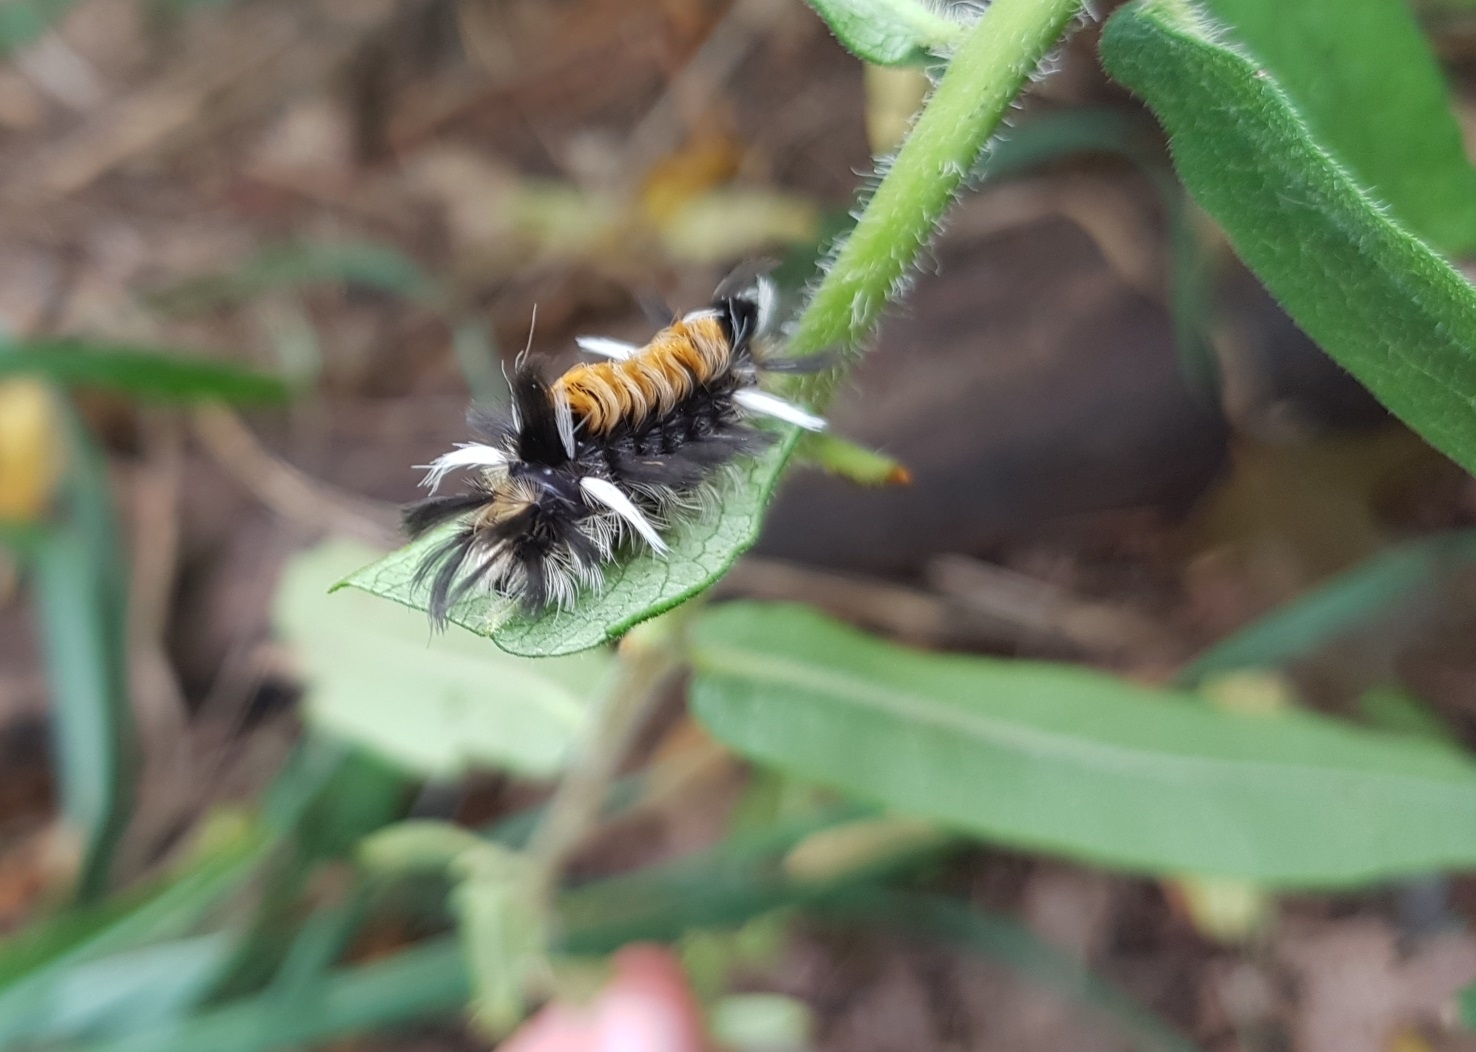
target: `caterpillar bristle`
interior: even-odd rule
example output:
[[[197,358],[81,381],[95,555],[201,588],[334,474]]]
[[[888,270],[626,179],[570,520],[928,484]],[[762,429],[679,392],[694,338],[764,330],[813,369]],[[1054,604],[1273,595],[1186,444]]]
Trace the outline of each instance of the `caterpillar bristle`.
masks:
[[[530,614],[574,605],[581,594],[603,588],[605,567],[640,547],[664,555],[668,530],[714,505],[719,479],[737,459],[761,452],[776,436],[750,425],[754,414],[817,427],[820,422],[805,410],[757,388],[768,342],[777,331],[774,287],[761,269],[749,268],[725,279],[708,307],[673,318],[641,348],[595,337],[581,340],[607,360],[577,365],[549,383],[521,357],[510,378],[510,413],[470,409],[467,424],[485,441],[464,444],[428,465],[426,482],[432,489],[454,470],[474,472],[472,488],[464,494],[428,497],[405,509],[404,528],[413,537],[455,520],[461,527],[429,551],[415,573],[413,587],[426,590],[431,622],[443,626],[457,605],[478,590],[512,600]]]
[[[434,496],[423,499],[406,507],[402,514],[402,528],[409,537],[416,538],[443,523],[467,514],[484,504],[490,499],[488,494],[479,492],[449,496]]]

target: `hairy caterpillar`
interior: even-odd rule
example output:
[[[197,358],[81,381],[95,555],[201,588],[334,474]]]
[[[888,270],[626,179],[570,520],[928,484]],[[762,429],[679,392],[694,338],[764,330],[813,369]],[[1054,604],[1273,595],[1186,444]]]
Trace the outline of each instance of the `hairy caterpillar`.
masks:
[[[604,569],[635,543],[665,555],[663,533],[684,516],[696,515],[711,501],[716,473],[735,458],[761,451],[774,436],[749,425],[751,416],[768,416],[814,431],[826,427],[821,419],[757,386],[763,371],[792,371],[816,364],[808,360],[766,360],[763,351],[774,329],[775,291],[766,277],[734,276],[719,287],[710,306],[675,318],[643,347],[601,337],[578,337],[579,347],[606,360],[575,366],[549,384],[522,358],[511,377],[512,411],[503,417],[473,409],[468,422],[484,441],[462,444],[423,467],[432,495],[406,508],[403,525],[412,538],[453,519],[461,525],[426,555],[415,576],[416,588],[429,585],[428,612],[439,627],[457,603],[480,588],[516,602],[528,613],[573,606],[582,592],[603,587]],[[471,489],[456,496],[433,495],[446,476],[460,469],[472,473]]]

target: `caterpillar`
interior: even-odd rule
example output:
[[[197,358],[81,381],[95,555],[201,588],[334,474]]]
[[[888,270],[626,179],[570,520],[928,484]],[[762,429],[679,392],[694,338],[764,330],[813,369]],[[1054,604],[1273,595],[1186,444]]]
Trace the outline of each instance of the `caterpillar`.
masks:
[[[427,610],[434,626],[443,627],[453,607],[479,589],[510,600],[530,615],[575,606],[583,593],[601,591],[607,566],[640,545],[663,557],[669,550],[663,535],[680,521],[703,513],[713,502],[718,474],[737,458],[762,452],[775,434],[752,426],[752,417],[770,417],[810,430],[824,430],[824,420],[757,386],[762,372],[801,371],[823,362],[809,359],[770,359],[764,354],[775,333],[776,290],[766,276],[735,275],[717,288],[710,306],[672,319],[644,347],[602,337],[577,336],[576,345],[604,360],[576,365],[549,383],[521,354],[510,378],[511,410],[503,415],[472,408],[467,423],[482,441],[465,442],[420,468],[431,495],[407,507],[402,522],[412,539],[453,520],[460,525],[425,555],[414,576],[413,588],[428,588]],[[436,495],[441,483],[456,470],[470,473],[470,486],[464,494]]]

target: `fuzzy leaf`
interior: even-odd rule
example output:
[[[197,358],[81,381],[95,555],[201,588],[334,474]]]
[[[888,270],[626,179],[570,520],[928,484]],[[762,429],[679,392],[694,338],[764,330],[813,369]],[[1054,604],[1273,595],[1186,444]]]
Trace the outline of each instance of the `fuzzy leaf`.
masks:
[[[882,66],[917,65],[930,61],[937,54],[948,50],[962,35],[964,27],[935,13],[933,9],[915,0],[809,0],[810,4],[821,16],[841,43],[859,58]]]
[[[1213,39],[1193,7],[1182,0],[1137,0],[1115,13],[1104,32],[1100,49],[1110,74],[1146,100],[1170,134],[1176,168],[1196,199],[1225,229],[1236,249],[1308,335],[1366,386],[1381,402],[1435,446],[1469,470],[1476,470],[1476,290],[1425,244],[1387,215],[1315,140],[1274,79],[1245,56]]]
[[[757,538],[763,515],[792,442],[792,437],[750,462],[733,481],[724,486],[720,510],[713,518],[680,526],[669,534],[670,553],[663,559],[645,551],[609,568],[603,593],[587,596],[571,611],[551,611],[533,619],[508,610],[506,601],[488,595],[472,596],[453,609],[449,619],[470,631],[493,639],[504,651],[521,656],[544,657],[571,654],[617,639],[635,625],[668,610],[712,585]],[[444,536],[437,531],[342,579],[334,589],[351,586],[423,611],[427,607],[424,589],[415,589],[411,583],[422,557]]]
[[[923,653],[887,644],[801,607],[739,602],[705,612],[693,628],[693,710],[715,737],[753,759],[994,841],[1137,871],[1227,875],[1284,886],[1336,886],[1476,864],[1476,764],[1438,743],[1366,731],[1297,710],[1250,716],[1191,702],[1193,695],[1148,689],[1084,669],[1061,665]]]
[[[1316,136],[1413,231],[1446,251],[1470,250],[1476,243],[1476,174],[1466,156],[1441,73],[1408,0],[1212,0],[1207,7],[1231,26],[1232,37],[1245,43],[1278,79]]]

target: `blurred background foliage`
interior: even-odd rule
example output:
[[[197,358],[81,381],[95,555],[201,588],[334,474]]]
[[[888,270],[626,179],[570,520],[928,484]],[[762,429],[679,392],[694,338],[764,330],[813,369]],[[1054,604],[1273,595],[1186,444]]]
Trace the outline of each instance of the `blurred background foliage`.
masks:
[[[417,465],[461,438],[466,400],[502,397],[502,362],[525,345],[558,368],[579,331],[640,339],[645,301],[697,306],[734,262],[768,256],[793,302],[850,216],[872,156],[894,149],[928,90],[927,55],[956,31],[935,13],[877,35],[882,4],[746,0],[13,0],[0,7],[0,1049],[491,1048],[544,1001],[554,1007],[506,1046],[525,1052],[575,1047],[623,990],[678,1033],[728,1049],[1302,1049],[1313,1052],[1476,1048],[1463,1019],[1476,1022],[1476,790],[1476,484],[1391,416],[1296,327],[1180,186],[1155,121],[1100,69],[1097,22],[1079,28],[1035,84],[832,408],[841,443],[811,447],[780,493],[761,541],[703,605],[639,628],[616,648],[532,661],[459,629],[433,636],[420,613],[331,585],[396,545],[396,505],[414,495]],[[1345,2],[1209,2],[1268,66],[1312,130],[1406,225],[1459,262],[1476,245],[1476,177],[1467,158],[1476,96],[1476,26],[1468,3]]]

